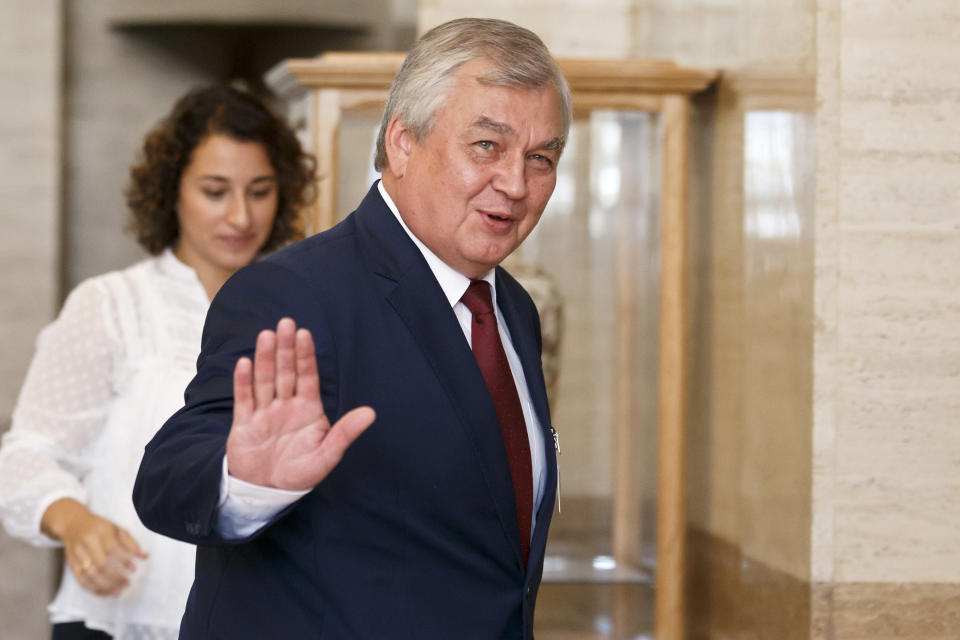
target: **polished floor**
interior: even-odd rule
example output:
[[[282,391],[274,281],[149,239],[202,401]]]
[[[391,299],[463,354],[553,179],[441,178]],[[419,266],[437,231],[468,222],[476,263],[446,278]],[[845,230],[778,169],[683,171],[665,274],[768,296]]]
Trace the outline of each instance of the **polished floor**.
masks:
[[[535,633],[537,640],[647,640],[653,638],[653,586],[648,584],[574,583],[545,583],[541,588],[538,600],[535,622]]]
[[[535,633],[537,640],[648,640],[653,638],[654,618],[654,580],[651,572],[643,569],[617,566],[611,557],[610,506],[608,501],[580,500],[565,500],[562,517],[554,517],[548,541],[543,580],[538,599],[535,617]]]

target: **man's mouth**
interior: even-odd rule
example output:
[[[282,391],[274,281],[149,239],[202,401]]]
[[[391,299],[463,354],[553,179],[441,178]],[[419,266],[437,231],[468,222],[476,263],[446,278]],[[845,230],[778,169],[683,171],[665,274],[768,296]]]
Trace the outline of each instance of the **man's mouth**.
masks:
[[[485,216],[493,220],[504,222],[508,222],[512,221],[516,218],[508,212],[504,212],[493,210],[482,210],[478,211]]]

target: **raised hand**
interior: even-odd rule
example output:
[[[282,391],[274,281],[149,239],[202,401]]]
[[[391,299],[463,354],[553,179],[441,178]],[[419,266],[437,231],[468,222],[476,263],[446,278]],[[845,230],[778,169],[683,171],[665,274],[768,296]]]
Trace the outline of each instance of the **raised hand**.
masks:
[[[64,546],[65,558],[78,582],[86,589],[98,595],[116,596],[130,585],[130,577],[136,568],[135,559],[145,559],[147,555],[127,531],[112,522],[93,513],[84,505],[70,498],[65,498],[56,501],[49,506],[43,515],[41,525],[44,532],[62,542]]]
[[[231,476],[256,485],[288,490],[309,490],[321,482],[340,461],[346,449],[376,418],[371,407],[358,407],[347,413],[331,426],[323,410],[313,339],[308,329],[297,330],[293,319],[283,318],[278,322],[276,331],[264,330],[258,335],[253,362],[248,358],[239,359],[234,370],[234,404],[233,421],[227,441],[227,465]]]

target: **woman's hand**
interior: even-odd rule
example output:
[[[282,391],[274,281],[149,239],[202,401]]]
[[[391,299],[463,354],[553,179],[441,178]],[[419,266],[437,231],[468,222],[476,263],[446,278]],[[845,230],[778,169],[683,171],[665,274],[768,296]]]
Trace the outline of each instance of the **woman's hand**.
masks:
[[[61,541],[64,546],[66,560],[76,578],[83,587],[97,595],[117,596],[130,584],[130,577],[136,568],[135,559],[145,559],[147,555],[128,532],[112,522],[93,513],[84,505],[71,498],[56,500],[45,512],[41,522],[41,528],[44,533]]]

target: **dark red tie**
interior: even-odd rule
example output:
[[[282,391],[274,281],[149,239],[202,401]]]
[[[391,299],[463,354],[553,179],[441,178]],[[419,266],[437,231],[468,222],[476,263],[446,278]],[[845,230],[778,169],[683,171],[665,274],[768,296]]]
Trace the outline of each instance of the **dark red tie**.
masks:
[[[461,300],[472,313],[471,347],[491,396],[498,417],[510,467],[516,498],[516,509],[522,547],[524,566],[528,559],[533,504],[532,467],[529,441],[518,393],[499,334],[489,284],[482,280],[473,280]]]

